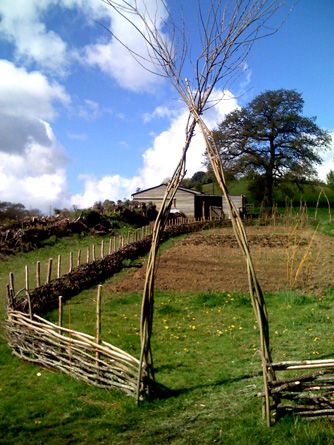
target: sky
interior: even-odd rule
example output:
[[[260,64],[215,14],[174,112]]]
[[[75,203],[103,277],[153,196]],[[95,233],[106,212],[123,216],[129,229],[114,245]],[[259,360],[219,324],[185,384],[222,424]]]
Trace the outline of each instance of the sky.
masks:
[[[180,157],[184,139],[187,110],[168,80],[143,69],[113,35],[117,35],[130,47],[140,53],[145,50],[143,42],[115,12],[101,0],[0,0],[0,201],[22,202],[28,209],[37,208],[48,214],[55,208],[86,208],[99,201],[129,198],[137,190],[157,185],[172,175]],[[318,126],[334,134],[334,32],[334,0],[292,0],[287,2],[268,25],[272,29],[280,24],[278,31],[270,36],[256,41],[237,78],[226,84],[217,86],[212,95],[220,99],[204,116],[210,128],[215,128],[228,112],[246,104],[262,91],[284,88],[297,90],[305,98],[304,116],[316,116]],[[198,52],[199,34],[196,25],[197,8],[195,0],[167,0],[168,12],[164,9],[160,0],[139,0],[157,20],[158,29],[166,39],[170,38],[163,23],[171,17],[183,18],[193,60]],[[200,134],[196,133],[187,158],[187,177],[203,168],[204,143]],[[324,180],[329,170],[334,168],[334,142],[332,148],[323,155],[324,163],[319,169],[319,177]],[[204,11],[209,0],[199,0]],[[191,63],[184,67],[192,72]]]

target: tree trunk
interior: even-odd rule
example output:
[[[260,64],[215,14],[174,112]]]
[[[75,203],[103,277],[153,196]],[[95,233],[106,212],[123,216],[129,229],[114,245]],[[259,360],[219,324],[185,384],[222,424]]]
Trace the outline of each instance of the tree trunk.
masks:
[[[273,203],[273,176],[271,171],[266,171],[265,175],[264,194],[263,201],[264,207],[272,207]]]

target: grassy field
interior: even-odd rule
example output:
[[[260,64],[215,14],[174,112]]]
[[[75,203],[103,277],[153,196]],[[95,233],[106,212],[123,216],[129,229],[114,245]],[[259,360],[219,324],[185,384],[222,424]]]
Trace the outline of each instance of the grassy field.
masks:
[[[156,295],[153,343],[153,352],[157,381],[161,387],[160,398],[137,407],[134,400],[120,393],[96,389],[69,377],[20,361],[12,355],[2,335],[0,342],[0,444],[89,444],[93,443],[118,444],[278,444],[334,444],[334,423],[330,420],[309,421],[286,417],[269,430],[261,419],[261,399],[256,395],[263,389],[258,350],[259,336],[248,295],[226,292],[182,292],[158,291]],[[292,359],[333,357],[333,324],[334,290],[329,289],[326,293],[318,297],[290,292],[266,294],[271,330],[271,343],[274,361]],[[140,292],[110,294],[106,283],[102,300],[102,338],[137,356],[139,351]],[[96,288],[85,291],[73,298],[65,307],[65,326],[94,334]],[[15,257],[0,265],[2,289],[8,271],[19,268],[30,261],[56,255],[55,246]],[[127,271],[108,281],[126,279]],[[52,311],[46,318],[54,321],[58,315]],[[334,228],[326,225],[328,234]],[[1,306],[1,319],[5,313]],[[327,224],[324,215],[323,224]]]

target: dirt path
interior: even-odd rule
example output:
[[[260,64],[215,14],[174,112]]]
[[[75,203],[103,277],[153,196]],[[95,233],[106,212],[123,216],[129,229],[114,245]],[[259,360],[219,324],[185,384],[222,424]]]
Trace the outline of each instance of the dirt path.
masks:
[[[264,291],[275,291],[289,289],[296,278],[294,287],[312,293],[321,294],[329,287],[334,285],[333,268],[334,260],[334,239],[322,235],[316,234],[310,245],[313,233],[310,229],[299,230],[295,234],[291,228],[277,227],[248,227],[247,231],[254,262],[259,280]],[[156,288],[163,290],[188,291],[248,291],[248,284],[245,263],[231,228],[211,230],[193,234],[181,240],[175,242],[172,247],[160,255],[156,283]],[[121,279],[112,280],[109,286],[113,292],[126,291],[139,291],[143,288],[145,273],[145,267],[130,271]],[[288,268],[290,272],[290,285],[288,277]]]

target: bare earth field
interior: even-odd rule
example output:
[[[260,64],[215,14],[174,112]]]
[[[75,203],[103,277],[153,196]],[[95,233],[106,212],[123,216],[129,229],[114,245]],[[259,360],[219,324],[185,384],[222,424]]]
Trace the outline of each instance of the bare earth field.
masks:
[[[289,227],[247,227],[247,233],[249,238],[251,251],[258,278],[264,291],[276,291],[294,288],[313,294],[321,294],[334,284],[333,270],[334,258],[334,239],[320,234],[314,236],[311,229],[296,229]],[[188,291],[232,291],[248,292],[248,286],[245,262],[231,228],[209,230],[192,234],[182,239],[175,241],[172,247],[160,254],[155,288],[163,290]],[[143,268],[128,271],[122,279],[118,278],[111,281],[109,286],[111,291],[115,292],[124,291],[139,291],[143,289],[145,270],[145,264]]]

